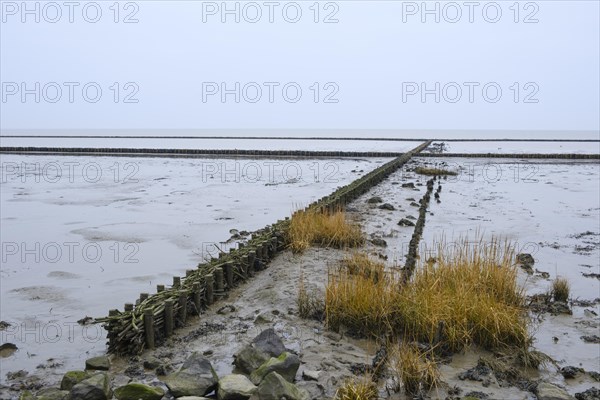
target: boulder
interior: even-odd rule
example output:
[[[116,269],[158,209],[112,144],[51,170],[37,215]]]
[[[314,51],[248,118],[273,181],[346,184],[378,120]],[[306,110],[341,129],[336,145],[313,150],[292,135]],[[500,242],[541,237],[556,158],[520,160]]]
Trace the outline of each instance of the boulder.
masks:
[[[279,400],[283,398],[290,400],[308,400],[309,397],[308,393],[300,389],[293,384],[287,381],[280,375],[276,372],[270,372],[263,380],[259,386],[257,392],[260,400]]]
[[[593,387],[589,389],[588,389],[583,392],[575,394],[575,398],[578,400],[599,400],[600,398],[600,389],[596,388],[597,387]]]
[[[241,351],[234,355],[234,364],[238,372],[249,375],[255,370],[272,357],[277,357],[283,353],[286,349],[281,340],[272,328],[263,331],[248,345],[244,347]]]
[[[395,208],[392,204],[388,203],[384,203],[377,208],[385,210],[394,211],[395,209]]]
[[[108,375],[105,373],[98,373],[87,378],[73,386],[70,392],[70,400],[108,400],[112,398]]]
[[[568,394],[565,390],[555,385],[545,382],[541,382],[537,387],[537,394],[538,400],[571,400],[574,398]]]
[[[232,374],[220,378],[217,391],[217,398],[220,400],[244,400],[248,399],[257,391],[257,387],[245,376],[240,374]]]
[[[57,388],[47,388],[39,391],[36,395],[37,400],[68,400],[69,396],[69,390],[61,390]]]
[[[86,359],[85,365],[85,369],[88,370],[93,370],[108,371],[110,368],[110,362],[107,356],[97,356],[99,357],[94,357],[87,360]]]
[[[218,381],[218,377],[209,360],[198,354],[194,353],[185,361],[180,370],[166,377],[164,382],[175,397],[190,396],[203,396],[211,392],[216,388]]]
[[[520,253],[516,255],[517,260],[520,264],[533,265],[535,264],[535,261],[531,254],[525,253]]]
[[[26,390],[27,391],[22,392],[20,396],[19,395],[19,400],[37,400],[36,396],[33,395],[30,391]]]
[[[367,203],[372,204],[378,203],[382,203],[383,202],[382,198],[378,196],[376,196],[369,198],[367,201]]]
[[[278,358],[272,357],[257,369],[251,373],[250,378],[253,383],[257,385],[269,374],[272,372],[276,372],[285,379],[290,382],[294,382],[297,371],[300,365],[300,361],[298,356],[292,353],[284,352]]]
[[[89,377],[89,373],[85,371],[73,370],[75,371],[69,371],[64,374],[60,385],[60,389],[70,391],[73,387],[75,385],[80,382]]]
[[[160,400],[165,394],[164,390],[158,387],[150,386],[139,383],[130,383],[128,384],[117,388],[114,392],[115,397],[119,400]]]
[[[402,218],[398,223],[399,226],[415,226],[415,223],[410,220],[406,218]]]

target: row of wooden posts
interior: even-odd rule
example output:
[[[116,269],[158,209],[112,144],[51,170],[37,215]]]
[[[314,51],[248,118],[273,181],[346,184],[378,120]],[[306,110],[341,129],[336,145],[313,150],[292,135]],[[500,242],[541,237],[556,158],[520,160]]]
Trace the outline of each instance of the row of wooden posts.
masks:
[[[275,255],[286,248],[288,243],[287,233],[291,219],[287,217],[253,233],[251,239],[244,243],[238,243],[239,247],[199,265],[193,270],[188,270],[184,278],[174,277],[172,286],[168,288],[163,285],[157,285],[157,294],[142,293],[136,303],[125,303],[124,311],[110,310],[107,317],[96,319],[96,323],[102,323],[107,331],[109,353],[122,354],[138,354],[146,348],[153,348],[162,343],[178,328],[185,324],[190,314],[197,315],[224,295],[238,283],[251,277],[258,271],[264,269]],[[370,189],[406,163],[413,155],[418,153],[429,145],[429,141],[366,174],[348,185],[342,187],[308,206],[302,211],[323,212],[334,212]]]

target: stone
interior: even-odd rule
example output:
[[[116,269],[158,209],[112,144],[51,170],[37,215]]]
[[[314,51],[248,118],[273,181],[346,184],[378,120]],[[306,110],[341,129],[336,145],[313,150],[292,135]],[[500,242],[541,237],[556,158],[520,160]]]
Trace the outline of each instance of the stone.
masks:
[[[105,373],[97,373],[73,386],[70,392],[70,400],[108,400],[112,398],[112,394],[109,383],[109,376]]]
[[[211,400],[205,397],[191,396],[185,396],[177,398],[177,400]]]
[[[36,396],[35,396],[29,391],[25,391],[19,396],[19,400],[37,400]]]
[[[39,391],[36,395],[37,400],[69,400],[69,390],[61,390],[57,388],[47,388]]]
[[[303,380],[308,381],[318,381],[321,374],[321,372],[320,371],[306,370],[306,369],[302,371],[302,376]]]
[[[537,385],[537,394],[538,400],[572,400],[573,398],[563,389],[555,385],[544,382]]]
[[[89,373],[85,371],[73,370],[75,371],[69,371],[64,374],[60,385],[60,389],[70,391],[73,387],[73,386],[80,382],[89,377]]]
[[[257,385],[260,384],[264,377],[272,372],[276,372],[285,379],[290,382],[294,382],[296,374],[300,365],[300,361],[298,356],[291,353],[285,352],[276,358],[272,357],[253,372],[251,373],[250,378],[253,383]]]
[[[562,374],[565,379],[572,379],[576,377],[579,373],[583,373],[585,372],[582,368],[571,366],[566,366],[560,369],[560,373]]]
[[[376,196],[369,198],[367,201],[367,203],[372,204],[378,203],[382,203],[383,202],[382,198],[378,196]]]
[[[309,397],[308,393],[298,388],[293,384],[285,380],[282,376],[275,372],[270,372],[263,380],[259,386],[257,391],[259,400],[279,400],[283,398],[287,400],[308,400]]]
[[[596,335],[587,335],[585,336],[581,336],[581,338],[584,342],[589,343],[599,344],[600,342],[600,336]]]
[[[402,218],[398,223],[398,225],[403,226],[415,226],[415,223],[410,220],[406,218]]]
[[[371,240],[371,243],[376,246],[381,247],[387,247],[387,243],[384,239],[380,238],[375,238]]]
[[[257,391],[257,387],[245,376],[240,374],[232,374],[220,378],[217,391],[217,398],[220,400],[244,400],[248,399]]]
[[[162,363],[162,361],[156,357],[152,356],[149,356],[143,360],[143,367],[150,370],[154,370],[159,367]]]
[[[114,390],[115,397],[119,400],[159,400],[163,397],[165,393],[163,389],[159,387],[150,386],[139,383],[130,383]]]
[[[246,346],[240,351],[234,355],[234,363],[237,371],[249,375],[251,373],[272,357],[277,357],[287,350],[279,337],[271,327],[261,332],[250,344]]]
[[[110,368],[110,362],[107,356],[97,356],[99,357],[94,357],[87,360],[86,359],[85,365],[85,369],[88,370],[93,370],[108,371]]]
[[[203,396],[208,394],[216,388],[218,383],[218,377],[209,360],[194,352],[183,364],[180,370],[164,378],[164,382],[175,397],[190,396]]]
[[[394,211],[395,209],[395,208],[392,204],[388,203],[384,203],[377,208],[385,210]]]
[[[535,261],[531,254],[527,253],[520,253],[516,255],[517,261],[522,264],[533,265],[535,264]]]
[[[414,183],[410,182],[408,183],[404,183],[400,186],[403,188],[410,188],[414,189],[415,187]]]
[[[600,389],[596,388],[597,387],[593,387],[588,389],[583,392],[575,394],[575,398],[578,400],[600,400]]]

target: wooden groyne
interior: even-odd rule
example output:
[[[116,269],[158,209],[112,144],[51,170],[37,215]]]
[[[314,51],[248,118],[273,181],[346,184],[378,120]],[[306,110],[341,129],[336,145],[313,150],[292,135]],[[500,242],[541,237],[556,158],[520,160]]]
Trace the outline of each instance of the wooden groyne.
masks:
[[[174,329],[184,326],[189,316],[200,314],[202,310],[216,302],[239,283],[251,277],[259,271],[267,267],[270,260],[279,252],[287,248],[288,242],[288,231],[290,220],[286,218],[253,233],[250,240],[245,243],[240,243],[239,247],[199,265],[194,269],[187,270],[185,277],[174,277],[171,286],[158,285],[156,294],[142,293],[136,303],[126,303],[123,311],[110,309],[108,317],[96,319],[95,322],[102,323],[108,333],[108,352],[116,354],[138,354],[147,348],[153,348],[173,334]],[[307,206],[305,210],[321,212],[330,212],[341,208],[376,185],[429,145],[432,141],[427,141],[414,149],[375,169],[360,178]]]
[[[0,147],[0,153],[11,154],[38,155],[84,155],[113,156],[188,157],[222,156],[231,157],[292,157],[315,158],[350,157],[400,157],[404,152],[376,151],[321,151],[299,150],[255,150],[233,149],[167,149],[145,148],[87,148],[81,147],[77,148],[71,147],[6,147]],[[600,160],[600,153],[590,154],[577,154],[563,153],[559,154],[527,153],[430,153],[424,152],[419,155],[425,157],[472,158],[508,158],[531,159],[545,159]]]

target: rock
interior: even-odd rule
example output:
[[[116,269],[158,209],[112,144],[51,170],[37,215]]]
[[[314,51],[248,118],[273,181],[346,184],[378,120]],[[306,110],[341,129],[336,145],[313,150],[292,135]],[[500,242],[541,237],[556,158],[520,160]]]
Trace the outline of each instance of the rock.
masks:
[[[588,336],[587,335],[585,336],[581,336],[581,338],[584,342],[588,343],[592,343],[596,344],[600,343],[600,337],[596,335],[592,335]]]
[[[415,187],[414,183],[410,182],[409,183],[405,183],[400,186],[403,188],[410,188],[414,189]]]
[[[371,243],[376,246],[381,247],[387,247],[387,242],[383,239],[379,238],[375,238],[371,240]]]
[[[241,351],[234,355],[234,364],[239,372],[250,375],[255,370],[272,357],[277,357],[283,353],[286,349],[281,340],[272,328],[263,331],[248,345],[244,347]]]
[[[382,203],[383,202],[382,198],[378,196],[376,196],[369,198],[367,201],[367,203],[372,204],[378,203]]]
[[[185,396],[177,398],[177,400],[212,400],[205,397],[193,396]]]
[[[537,394],[538,400],[572,400],[573,398],[563,389],[555,385],[549,383],[543,382],[537,385]]]
[[[415,223],[410,220],[406,218],[402,218],[398,223],[398,225],[403,226],[415,226]]]
[[[302,372],[302,376],[303,380],[308,381],[318,381],[319,377],[320,377],[321,373],[320,371],[307,370],[303,370]]]
[[[87,360],[86,359],[85,365],[85,369],[88,370],[93,370],[108,371],[110,368],[110,362],[107,356],[97,356],[99,357],[94,357]]]
[[[464,400],[484,400],[489,398],[488,394],[481,392],[477,391],[473,391],[468,393],[461,399]]]
[[[517,261],[522,264],[533,265],[535,264],[535,261],[531,254],[525,253],[520,253],[516,255]]]
[[[410,205],[411,206],[416,207],[420,207],[420,204],[419,204],[415,202],[411,202]]]
[[[395,209],[395,208],[392,204],[388,203],[384,203],[378,207],[380,209],[394,211]]]
[[[152,356],[149,356],[143,360],[143,367],[150,370],[154,370],[159,367],[162,363],[162,361],[156,357]]]
[[[294,382],[297,371],[300,365],[300,361],[298,356],[291,353],[285,352],[276,358],[272,357],[252,373],[250,376],[251,381],[256,385],[260,384],[263,378],[272,372],[276,372],[285,379],[290,382]]]
[[[36,394],[37,400],[68,400],[69,396],[69,390],[61,390],[57,388],[48,388],[40,391]]]
[[[72,390],[73,386],[86,379],[89,377],[89,373],[85,371],[80,371],[74,370],[76,371],[69,371],[65,373],[61,381],[60,388],[62,390]]]
[[[257,388],[246,376],[238,374],[232,374],[222,377],[219,381],[217,392],[217,398],[220,400],[245,400],[250,398],[257,390]]]
[[[266,312],[262,312],[264,313],[260,313],[254,320],[254,323],[259,325],[262,324],[269,324],[274,322],[274,318],[273,315]]]
[[[588,389],[583,392],[575,394],[575,398],[578,400],[600,400],[600,389],[596,388],[597,387],[593,387],[589,389]]]
[[[109,384],[109,379],[107,373],[97,373],[73,386],[70,392],[70,400],[108,400],[112,398],[111,390]]]
[[[115,397],[119,400],[160,400],[165,394],[164,390],[158,387],[150,386],[139,383],[130,383],[126,385],[118,388],[114,391]]]
[[[37,400],[36,396],[35,396],[29,391],[25,391],[19,396],[19,400]]]
[[[257,392],[260,400],[279,400],[283,398],[287,400],[308,400],[309,398],[308,393],[298,388],[294,385],[285,380],[282,376],[275,372],[270,372],[263,380],[259,386]]]
[[[465,380],[478,381],[483,383],[481,384],[485,387],[489,386],[491,382],[491,376],[492,370],[488,366],[481,362],[479,362],[476,366],[466,371],[459,374],[458,377],[461,380]]]
[[[164,382],[175,397],[188,396],[203,396],[210,393],[216,388],[218,381],[218,377],[209,360],[194,352],[184,363],[179,371],[167,376],[164,380]]]
[[[584,373],[585,371],[581,368],[576,367],[572,366],[567,366],[562,368],[561,368],[560,372],[563,376],[566,379],[570,379],[574,378],[580,373]]]

